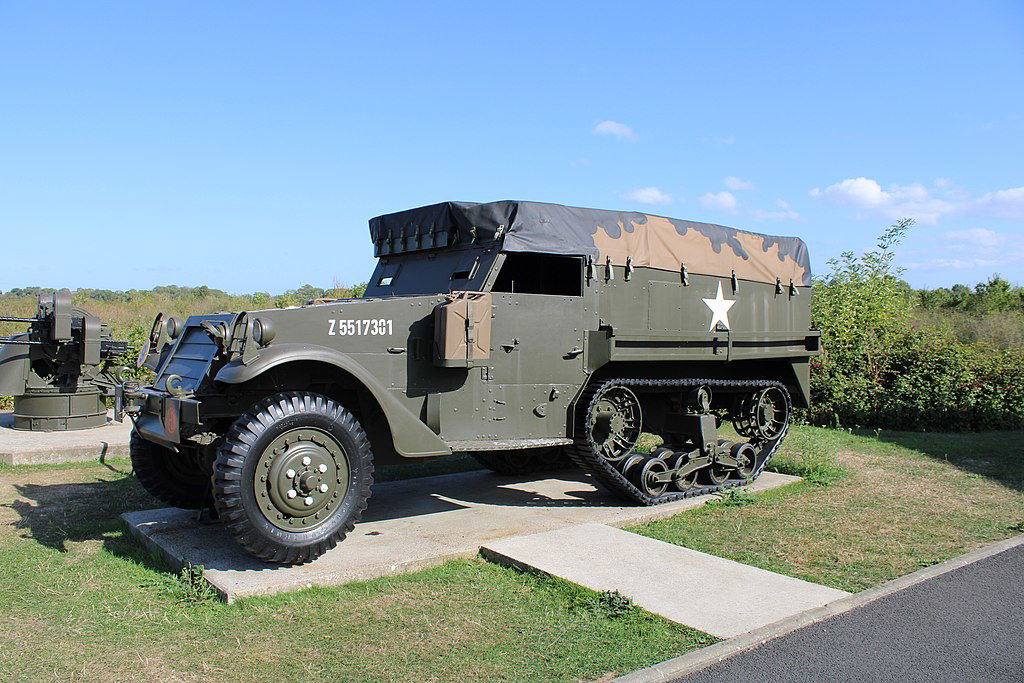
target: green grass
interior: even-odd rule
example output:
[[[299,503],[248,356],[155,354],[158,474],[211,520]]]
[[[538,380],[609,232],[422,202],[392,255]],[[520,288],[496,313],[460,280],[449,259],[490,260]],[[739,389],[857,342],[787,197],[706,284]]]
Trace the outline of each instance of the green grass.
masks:
[[[798,426],[772,466],[784,472],[812,475],[808,480],[765,492],[710,505],[631,529],[644,535],[848,591],[861,590],[1019,532],[1024,526],[1024,433],[934,434],[891,432],[857,434]]]
[[[169,573],[128,538],[116,518],[121,511],[151,507],[156,504],[127,473],[95,465],[9,471],[0,476],[0,600],[0,678],[26,680],[381,680],[577,680],[630,671],[714,642],[713,638],[642,611],[613,596],[604,596],[556,579],[528,574],[475,559],[458,561],[415,574],[265,598],[246,599],[229,606],[216,601],[197,579],[199,572]]]
[[[105,464],[4,468],[0,473],[0,668],[0,679],[119,680],[584,680],[633,670],[714,642],[711,637],[644,612],[615,594],[602,595],[556,579],[521,572],[472,559],[404,576],[222,604],[200,582],[198,567],[180,574],[167,571],[127,537],[117,518],[121,512],[158,505],[131,478],[127,461],[114,459]],[[759,494],[739,490],[719,502],[635,529],[643,534],[851,591],[873,585],[1024,530],[1024,434],[1009,432],[977,434],[848,433],[799,426],[773,465],[781,470],[822,476]],[[477,466],[470,458],[450,458],[379,470],[380,479],[464,471]]]

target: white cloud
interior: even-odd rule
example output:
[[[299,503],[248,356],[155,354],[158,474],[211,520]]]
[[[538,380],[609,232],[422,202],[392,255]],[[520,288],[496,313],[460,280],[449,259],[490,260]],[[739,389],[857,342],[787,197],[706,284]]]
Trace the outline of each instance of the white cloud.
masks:
[[[908,269],[913,270],[945,269],[950,270],[962,270],[978,268],[988,268],[1000,265],[1002,263],[997,260],[981,258],[945,258],[939,257],[923,262],[914,262],[906,264]]]
[[[672,202],[672,197],[662,191],[657,187],[651,187],[639,188],[630,192],[625,195],[626,199],[647,204],[668,204]]]
[[[720,210],[735,214],[737,210],[737,201],[734,195],[726,191],[715,193],[707,193],[699,198],[699,202],[704,208]]]
[[[745,181],[735,176],[729,176],[724,179],[723,183],[727,189],[735,191],[754,190],[756,186],[751,182]]]
[[[935,224],[940,217],[955,210],[957,206],[951,202],[931,196],[928,189],[919,183],[907,185],[893,185],[885,189],[875,180],[863,177],[845,179],[822,190],[816,187],[810,191],[811,197],[822,197],[834,203],[892,219],[911,217],[923,224]]]
[[[755,209],[751,214],[754,219],[760,221],[771,221],[800,220],[801,216],[797,211],[793,210],[789,203],[782,199],[776,199],[775,204],[777,210],[771,211],[760,209]]]
[[[947,241],[985,248],[993,248],[998,246],[1003,240],[1003,236],[995,231],[984,228],[973,228],[971,229],[945,232],[943,235]]]
[[[600,122],[593,128],[592,133],[596,135],[607,135],[615,137],[622,140],[633,141],[636,139],[636,132],[629,126],[622,123],[610,120],[605,120]]]
[[[994,269],[1017,264],[1024,258],[1024,237],[1008,233],[1003,233],[985,228],[973,228],[939,233],[929,240],[927,247],[918,250],[917,258],[906,265],[908,268],[918,270],[940,270]]]
[[[1024,219],[1024,186],[1000,190],[983,194],[975,203],[976,207],[980,212],[1002,218],[1019,219]]]

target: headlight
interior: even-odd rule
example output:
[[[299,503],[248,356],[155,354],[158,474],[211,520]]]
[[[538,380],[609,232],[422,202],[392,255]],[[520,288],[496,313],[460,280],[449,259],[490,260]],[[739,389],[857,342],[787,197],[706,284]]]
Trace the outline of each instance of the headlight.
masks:
[[[253,339],[261,346],[267,346],[274,338],[276,331],[271,321],[266,319],[258,318],[254,318],[252,325],[252,331]]]
[[[166,329],[169,339],[173,340],[177,338],[183,329],[183,323],[179,317],[169,317],[166,322]]]

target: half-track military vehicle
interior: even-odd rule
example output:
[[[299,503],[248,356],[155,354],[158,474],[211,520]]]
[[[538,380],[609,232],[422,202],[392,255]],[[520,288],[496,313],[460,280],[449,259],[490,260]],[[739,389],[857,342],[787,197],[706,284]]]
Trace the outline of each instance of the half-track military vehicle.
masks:
[[[377,264],[364,297],[290,308],[194,316],[185,321],[158,316],[142,360],[157,373],[151,386],[122,388],[120,401],[135,423],[131,453],[137,477],[150,492],[172,505],[197,509],[212,505],[243,548],[268,562],[299,563],[318,557],[346,535],[368,502],[374,465],[465,452],[497,472],[526,472],[576,465],[620,497],[646,506],[743,484],[757,477],[788,431],[792,408],[808,405],[809,358],[818,352],[819,332],[810,328],[811,279],[807,249],[801,240],[658,216],[515,201],[480,204],[448,202],[373,218],[369,223]],[[636,446],[644,432],[662,444],[649,453]],[[737,437],[721,430],[729,420]]]

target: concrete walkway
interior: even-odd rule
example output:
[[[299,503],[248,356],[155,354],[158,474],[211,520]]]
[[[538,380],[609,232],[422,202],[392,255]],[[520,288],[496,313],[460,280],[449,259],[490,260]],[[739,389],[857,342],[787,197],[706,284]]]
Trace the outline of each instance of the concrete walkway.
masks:
[[[109,416],[106,425],[90,429],[52,432],[34,432],[13,429],[13,414],[0,412],[0,461],[10,465],[41,464],[53,464],[82,461],[97,461],[104,457],[128,457],[132,422],[127,419],[121,423],[114,422]]]
[[[451,558],[476,555],[482,545],[497,539],[593,523],[626,526],[666,517],[707,502],[712,495],[651,507],[628,505],[595,488],[578,470],[552,474],[531,481],[480,471],[377,484],[363,519],[345,541],[313,563],[285,568],[257,561],[244,553],[219,523],[198,524],[196,514],[172,508],[122,514],[131,533],[173,566],[204,565],[207,578],[223,599],[276,593],[316,585],[332,585],[412,571],[439,564]],[[794,477],[766,472],[750,487],[752,491],[765,490],[798,480]]]
[[[721,638],[729,638],[846,596],[846,592],[793,578],[600,524],[586,524],[573,527],[486,543],[481,551],[488,559],[553,575],[598,591],[617,590],[648,611]]]

